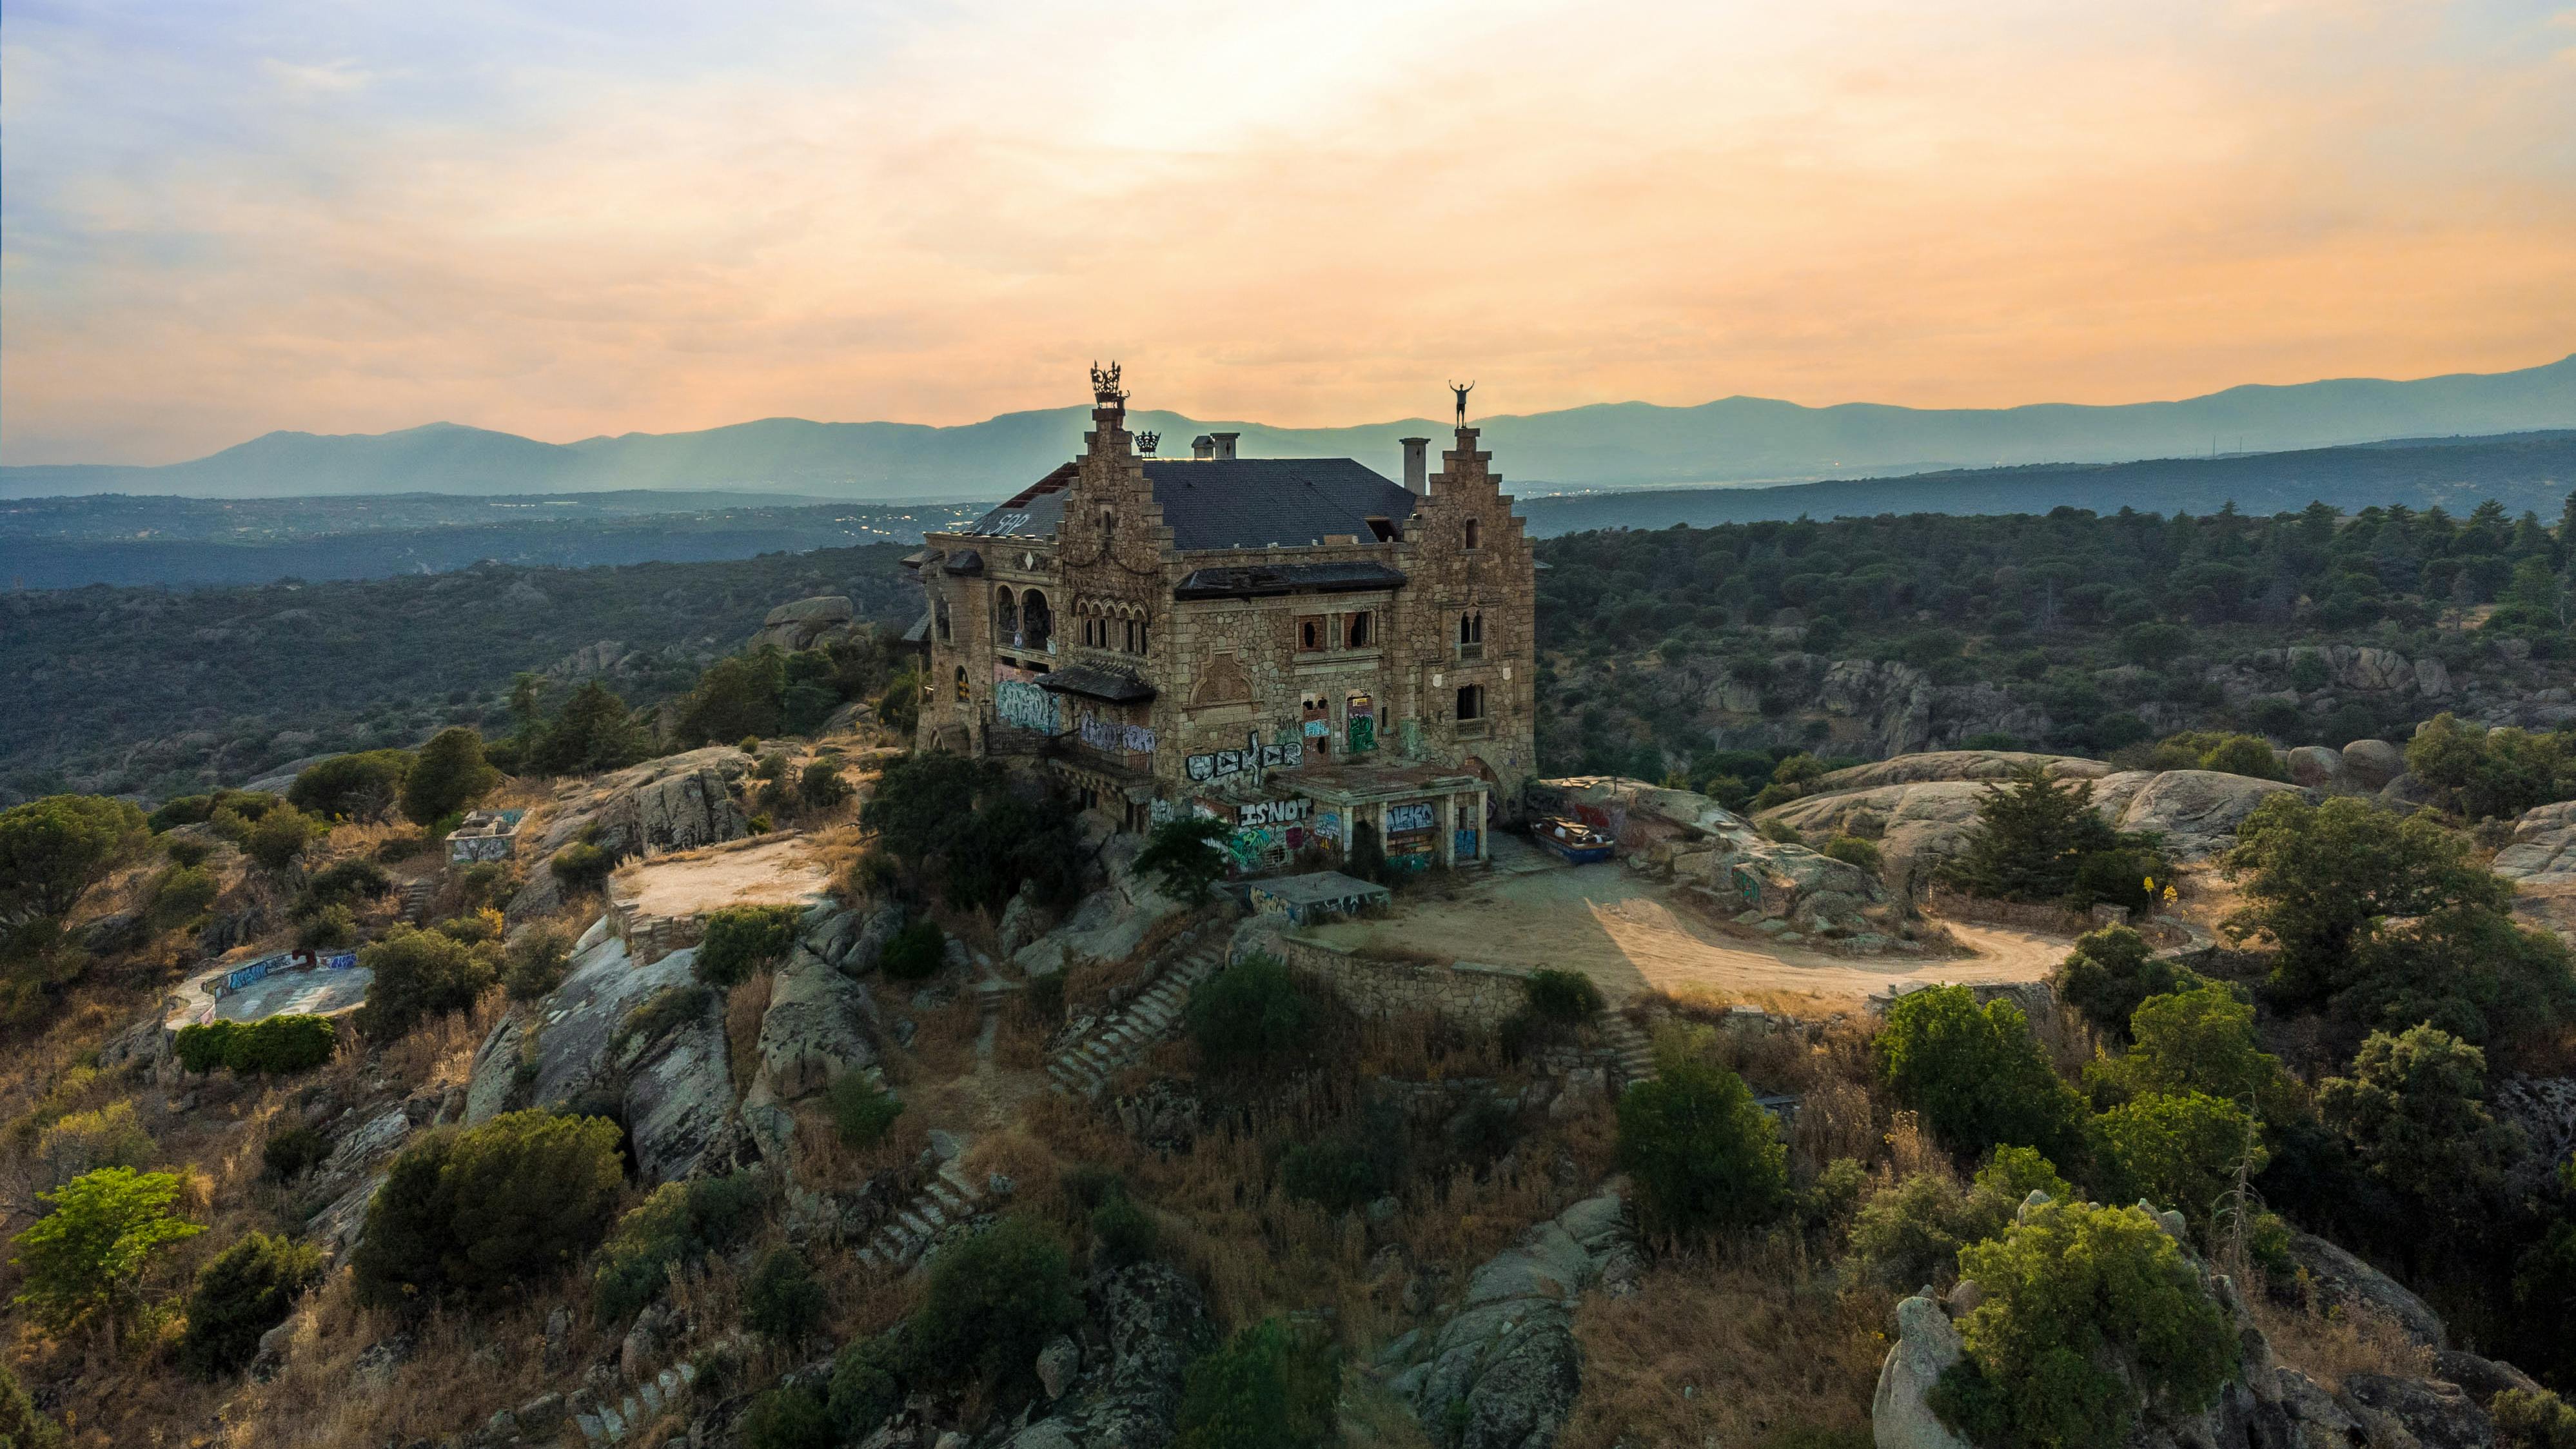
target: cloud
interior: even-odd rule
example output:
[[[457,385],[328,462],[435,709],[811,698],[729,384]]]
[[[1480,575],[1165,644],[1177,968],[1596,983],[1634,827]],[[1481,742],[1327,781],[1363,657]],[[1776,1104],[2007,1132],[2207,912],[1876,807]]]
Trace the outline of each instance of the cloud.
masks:
[[[2576,332],[2576,110],[2555,18],[2506,4],[2059,6],[2023,4],[1236,6],[1183,3],[775,9],[721,23],[675,5],[595,27],[577,9],[486,3],[433,24],[327,6],[245,6],[233,23],[162,36],[121,10],[15,9],[0,45],[0,455],[12,461],[186,457],[275,426],[361,432],[445,417],[552,438],[704,426],[776,414],[953,422],[1077,399],[1091,357],[1123,356],[1141,404],[1286,423],[1348,422],[1436,411],[1445,375],[1478,375],[1480,404],[1507,412],[1633,398],[1686,404],[1732,393],[1955,406],[2176,396],[2241,382],[2499,368],[2555,359]]]

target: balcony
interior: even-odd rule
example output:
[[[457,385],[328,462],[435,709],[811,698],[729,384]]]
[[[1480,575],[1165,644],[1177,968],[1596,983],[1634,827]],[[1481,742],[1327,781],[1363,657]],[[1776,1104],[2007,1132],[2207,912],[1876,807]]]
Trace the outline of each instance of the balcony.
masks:
[[[1484,657],[1485,645],[1480,641],[1459,643],[1456,647],[1458,659],[1462,661],[1480,660]]]

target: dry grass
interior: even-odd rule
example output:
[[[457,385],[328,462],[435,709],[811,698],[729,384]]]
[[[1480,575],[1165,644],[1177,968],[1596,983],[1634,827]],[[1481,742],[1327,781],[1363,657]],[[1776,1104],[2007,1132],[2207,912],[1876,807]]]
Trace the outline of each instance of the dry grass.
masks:
[[[1392,1016],[1363,1018],[1357,1023],[1359,1075],[1413,1081],[1432,1081],[1515,1075],[1517,1066],[1505,1058],[1493,1033],[1469,1031],[1434,1012],[1411,1012]]]
[[[730,1078],[738,1099],[748,1091],[759,1069],[758,1040],[763,1019],[770,1003],[775,973],[764,969],[727,991],[724,1027]]]
[[[2321,1309],[2303,1271],[2297,1288],[2295,1304],[2285,1305],[2260,1292],[2246,1293],[2247,1307],[2281,1363],[2301,1371],[2329,1392],[2339,1391],[2347,1374],[2374,1373],[2408,1377],[2430,1377],[2433,1372],[2432,1352],[2411,1340],[2393,1318],[2369,1303],[2356,1300]],[[2238,1275],[2238,1282],[2256,1281],[2251,1275]]]
[[[1615,1444],[1746,1446],[1779,1429],[1800,1424],[1835,1430],[1866,1429],[1874,1382],[1887,1348],[1885,1325],[1893,1298],[1877,1289],[1836,1294],[1795,1249],[1769,1246],[1665,1260],[1649,1273],[1635,1294],[1616,1299],[1588,1296],[1577,1311],[1574,1332],[1585,1363],[1581,1391],[1559,1443],[1565,1449],[1604,1449]]]
[[[386,1046],[379,1061],[379,1072],[386,1078],[416,1091],[463,1087],[471,1077],[473,1054],[501,1018],[508,1004],[501,992],[488,991],[470,1012],[453,1012],[426,1019],[410,1033]]]

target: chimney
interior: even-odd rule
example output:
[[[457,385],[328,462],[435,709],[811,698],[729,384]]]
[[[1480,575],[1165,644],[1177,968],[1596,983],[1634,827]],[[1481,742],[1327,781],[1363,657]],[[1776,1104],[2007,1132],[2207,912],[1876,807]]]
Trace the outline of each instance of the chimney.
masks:
[[[1218,432],[1210,435],[1214,450],[1214,461],[1234,461],[1237,455],[1236,446],[1239,434],[1234,432]]]
[[[1426,496],[1428,491],[1427,447],[1430,440],[1426,438],[1412,437],[1399,440],[1403,450],[1403,484],[1406,489],[1417,496]]]
[[[1192,446],[1192,459],[1198,461],[1206,461],[1215,458],[1215,441],[1208,435],[1202,434],[1193,439]]]

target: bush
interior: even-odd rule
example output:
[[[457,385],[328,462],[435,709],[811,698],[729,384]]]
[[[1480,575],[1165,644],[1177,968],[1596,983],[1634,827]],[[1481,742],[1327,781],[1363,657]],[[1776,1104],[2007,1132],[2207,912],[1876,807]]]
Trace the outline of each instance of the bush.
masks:
[[[833,1449],[839,1441],[823,1393],[803,1385],[787,1385],[762,1392],[753,1399],[741,1422],[740,1437],[744,1449]]]
[[[356,1287],[362,1302],[383,1308],[452,1298],[488,1303],[546,1280],[571,1265],[599,1241],[614,1211],[622,1183],[619,1129],[614,1121],[529,1110],[505,1114],[473,1128],[437,1130],[415,1139],[398,1154],[368,1209],[368,1230],[354,1257]]]
[[[1227,875],[1233,862],[1225,847],[1233,831],[1223,820],[1193,814],[1158,823],[1131,866],[1140,875],[1149,871],[1159,874],[1166,891],[1193,904],[1206,902],[1213,884]]]
[[[2093,809],[2090,781],[2056,782],[2035,764],[1988,790],[1980,802],[1978,821],[1964,835],[1960,852],[1941,866],[1941,878],[1955,887],[1981,897],[2024,902],[2059,902],[2080,910],[2100,901],[2137,906],[2145,904],[2139,882],[2148,875],[2163,875],[2161,866],[2153,865],[2149,839],[2118,832]],[[2088,861],[2107,853],[2117,859],[2086,874]]]
[[[1834,837],[1821,852],[1830,858],[1876,873],[1883,869],[1883,858],[1880,848],[1875,842],[1852,835]]]
[[[1283,1189],[1292,1197],[1337,1213],[1349,1213],[1386,1194],[1395,1185],[1404,1161],[1404,1144],[1401,1123],[1371,1122],[1359,1130],[1290,1145],[1282,1156],[1280,1170]]]
[[[307,883],[302,893],[303,900],[317,905],[350,904],[364,900],[380,900],[392,893],[393,881],[379,866],[366,860],[352,859],[338,862],[315,874]]]
[[[162,841],[165,856],[178,868],[191,869],[201,866],[211,857],[214,847],[210,842],[196,836],[167,836]]]
[[[414,823],[425,827],[468,808],[498,783],[500,774],[485,761],[480,734],[470,727],[456,726],[440,731],[420,751],[402,785],[400,803],[403,814]]]
[[[891,979],[906,981],[924,980],[939,973],[946,960],[946,936],[935,921],[924,916],[915,918],[889,938],[879,956],[879,964]]]
[[[2105,1113],[2098,1124],[2124,1199],[2133,1195],[2180,1213],[2201,1230],[2222,1210],[2220,1199],[2233,1189],[2240,1168],[2250,1176],[2264,1166],[2268,1158],[2254,1130],[2254,1119],[2235,1103],[2198,1092],[2146,1095]]]
[[[290,807],[281,807],[267,812],[249,826],[238,843],[244,854],[257,864],[273,872],[283,872],[315,839],[328,832],[328,826]]]
[[[36,1188],[43,1190],[57,1187],[96,1170],[110,1167],[141,1168],[149,1164],[158,1146],[142,1126],[131,1102],[118,1100],[94,1110],[66,1113],[35,1133]]]
[[[2001,1148],[1967,1188],[1943,1174],[1920,1173],[1873,1194],[1857,1213],[1849,1236],[1854,1261],[1864,1273],[1892,1289],[1906,1290],[1956,1273],[1960,1248],[2002,1235],[2031,1190],[2047,1192],[2054,1200],[2066,1197],[2071,1190],[2045,1158],[2030,1148]]]
[[[561,890],[571,894],[586,894],[602,890],[618,862],[616,856],[597,845],[577,840],[557,850],[549,861],[549,867]]]
[[[715,997],[708,987],[692,984],[663,987],[631,1009],[621,1022],[612,1042],[612,1051],[621,1048],[630,1040],[640,1040],[650,1045],[675,1028],[704,1018]]]
[[[358,934],[355,916],[347,905],[332,904],[300,913],[296,918],[295,942],[298,948],[320,952],[335,951],[356,942]]]
[[[179,1363],[194,1373],[208,1378],[246,1366],[256,1355],[259,1337],[287,1319],[298,1296],[322,1279],[323,1265],[317,1248],[254,1231],[233,1244],[199,1271],[186,1301],[186,1327],[178,1346]]]
[[[2487,1406],[2502,1449],[2576,1449],[2576,1408],[2571,1408],[2557,1394],[2544,1389],[2507,1389],[2495,1395]]]
[[[1603,994],[1589,976],[1577,971],[1544,969],[1532,973],[1523,982],[1528,1011],[1540,1020],[1569,1025],[1590,1023],[1605,1007]]]
[[[1936,1413],[1973,1443],[2049,1446],[2053,1449],[2115,1449],[2150,1399],[2177,1416],[2195,1414],[2209,1406],[2237,1369],[2238,1349],[2231,1327],[2171,1238],[2141,1209],[2054,1202],[2038,1205],[1997,1241],[1970,1245],[1960,1253],[1962,1275],[1978,1281],[1983,1301],[1959,1323],[1967,1356],[1940,1378],[1929,1398]]]
[[[2305,1111],[2302,1094],[2275,1057],[2259,1050],[2253,1010],[2224,987],[2213,984],[2152,997],[2138,1007],[2130,1019],[2135,1042],[2124,1056],[2098,1061],[2086,1070],[2099,1099],[2116,1100],[2155,1094],[2204,1093],[2223,1100],[2247,1102],[2266,1122],[2283,1122]]]
[[[843,1349],[834,1360],[827,1398],[828,1414],[841,1442],[855,1444],[866,1438],[901,1406],[903,1399],[903,1354],[897,1339],[880,1335],[856,1341]]]
[[[800,913],[794,906],[744,906],[719,910],[709,916],[695,962],[698,977],[709,984],[730,987],[783,962],[795,942]]]
[[[853,794],[852,788],[835,765],[819,761],[805,766],[797,780],[797,794],[802,805],[809,810],[827,809],[841,804]]]
[[[1341,1376],[1332,1344],[1318,1335],[1296,1333],[1275,1317],[1240,1330],[1227,1344],[1193,1362],[1186,1376],[1175,1441],[1179,1449],[1317,1449],[1341,1442],[1335,1410]]]
[[[1637,1181],[1641,1211],[1650,1224],[1667,1232],[1760,1226],[1777,1218],[1790,1206],[1785,1146],[1769,1113],[1758,1105],[1740,1077],[1720,1065],[1668,1054],[1656,1077],[1630,1087],[1617,1102],[1619,1164]]]
[[[328,1063],[336,1046],[336,1030],[328,1017],[288,1013],[249,1024],[222,1020],[181,1028],[174,1041],[174,1053],[184,1069],[206,1073],[220,1066],[241,1074],[298,1072]]]
[[[1070,1328],[1079,1316],[1068,1257],[1061,1245],[1025,1217],[1012,1216],[979,1233],[946,1246],[934,1260],[926,1299],[911,1321],[913,1360],[926,1372],[953,1381],[976,1377],[999,1397],[1024,1397],[1033,1381],[1035,1357],[1049,1340]]]
[[[408,1033],[428,1014],[467,1010],[497,980],[497,952],[489,943],[470,945],[443,931],[422,932],[398,924],[387,937],[360,950],[359,965],[373,972],[366,999],[357,1016],[359,1029],[373,1042],[389,1042]]]
[[[120,862],[140,852],[145,844],[145,818],[139,808],[125,801],[96,796],[55,795],[0,811],[0,921],[35,915],[58,920],[67,915],[89,887]]]
[[[219,895],[219,886],[210,872],[193,865],[179,865],[160,876],[154,885],[145,908],[145,924],[154,932],[174,930],[189,926],[203,916]]]
[[[899,1099],[873,1085],[863,1074],[852,1070],[832,1080],[825,1096],[837,1135],[845,1146],[864,1149],[880,1141],[905,1108]]]
[[[2512,818],[2542,804],[2576,798],[2576,754],[2559,734],[2530,734],[2512,726],[2491,728],[2461,722],[2445,711],[2419,729],[2404,750],[2409,772],[2427,785],[2446,791],[2467,819]]]
[[[760,1259],[744,1288],[744,1323],[749,1329],[790,1348],[809,1339],[821,1324],[828,1307],[825,1285],[815,1279],[801,1256],[790,1247],[773,1247]]]
[[[1320,1013],[1303,991],[1287,966],[1275,957],[1256,953],[1204,980],[1193,989],[1185,1013],[1186,1024],[1210,1067],[1219,1071],[1236,1070],[1276,1060],[1308,1046]]]
[[[1116,1268],[1152,1259],[1158,1245],[1159,1231],[1155,1218],[1122,1192],[1093,1210],[1089,1222],[1095,1244],[1094,1264]]]
[[[57,1190],[36,1195],[50,1209],[13,1239],[22,1276],[15,1304],[26,1309],[31,1320],[60,1337],[98,1320],[106,1325],[112,1349],[116,1329],[139,1314],[144,1305],[142,1283],[154,1260],[180,1241],[204,1231],[204,1226],[179,1218],[173,1209],[183,1189],[179,1175],[167,1172],[139,1173],[128,1167],[108,1167],[80,1175]]]
[[[340,819],[368,824],[383,821],[394,808],[415,760],[410,751],[395,748],[336,756],[307,768],[297,775],[286,796],[292,806],[325,821]]]
[[[2239,883],[2249,904],[2227,922],[2232,933],[2268,933],[2280,949],[2271,985],[2290,1003],[2330,999],[2355,984],[2355,945],[2383,917],[2424,917],[2449,908],[2502,912],[2510,903],[2512,887],[2469,859],[2470,842],[2422,812],[2401,818],[2367,801],[2343,796],[2312,806],[2296,792],[2281,792],[2264,799],[2239,827],[2238,844],[2222,861],[2228,876]]]
[[[569,932],[550,922],[530,927],[506,945],[500,980],[510,999],[524,1001],[543,997],[559,986],[567,973],[572,939]]]
[[[1898,1100],[1920,1112],[1926,1125],[1956,1151],[1979,1152],[2000,1145],[2031,1146],[2060,1164],[2083,1161],[2083,1105],[2072,1089],[2055,1076],[2018,1007],[2000,999],[1979,1008],[1969,987],[1953,985],[1914,991],[1895,1002],[1875,1043],[1881,1075]]]
[[[2188,970],[2156,956],[2139,932],[2123,925],[2110,925],[2081,936],[2053,976],[2052,985],[2061,1000],[2080,1011],[2098,1034],[2115,1045],[2130,1040],[2130,1015],[2149,997],[2185,989],[2199,979]]]
[[[64,1439],[62,1428],[38,1411],[13,1371],[4,1363],[0,1363],[0,1445],[10,1449],[61,1449]]]
[[[262,1155],[265,1174],[273,1180],[283,1182],[292,1180],[326,1160],[332,1148],[319,1130],[302,1123],[295,1123],[271,1132],[264,1144]]]
[[[2326,1123],[2344,1135],[2370,1174],[2430,1217],[2455,1225],[2467,1222],[2502,1185],[2504,1167],[2520,1149],[2520,1135],[2511,1125],[2496,1123],[2484,1104],[2486,1062],[2482,1051],[2437,1028],[2421,1024],[2395,1037],[2375,1031],[2364,1040],[2349,1077],[2328,1078],[2318,1086],[2318,1104]]]
[[[746,1172],[663,1184],[638,1206],[621,1217],[602,1246],[593,1276],[594,1313],[604,1322],[621,1322],[659,1295],[672,1267],[732,1248],[747,1238],[756,1223],[764,1191],[758,1176]]]

